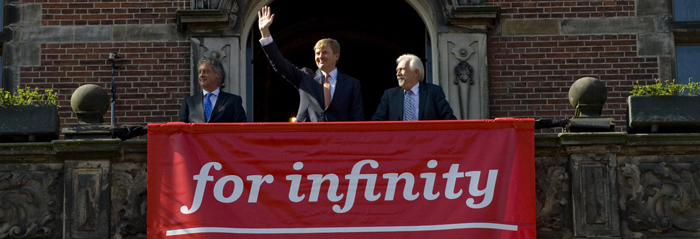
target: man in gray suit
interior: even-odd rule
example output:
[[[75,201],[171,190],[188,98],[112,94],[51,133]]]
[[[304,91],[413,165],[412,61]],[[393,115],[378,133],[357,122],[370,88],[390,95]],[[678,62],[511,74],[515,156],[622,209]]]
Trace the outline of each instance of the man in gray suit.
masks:
[[[203,57],[198,63],[198,81],[203,90],[185,99],[179,112],[178,121],[189,123],[235,122],[246,122],[247,120],[245,112],[242,106],[242,98],[237,95],[224,92],[220,90],[219,85],[224,76],[223,66],[218,59],[211,57]]]
[[[300,97],[300,103],[296,119],[298,122],[339,121],[359,121],[364,120],[364,114],[360,84],[357,79],[339,72],[336,67],[340,52],[340,46],[336,40],[328,38],[318,41],[314,47],[316,64],[318,69],[315,73],[307,68],[300,69],[285,59],[272,39],[269,29],[274,17],[269,7],[265,6],[258,14],[259,20],[259,27],[262,37],[260,41],[264,51],[274,70],[298,89]]]
[[[456,119],[441,87],[430,83],[422,82],[424,75],[424,68],[421,60],[416,55],[406,54],[398,57],[396,72],[399,86],[385,91],[381,99],[381,102],[371,120],[376,121],[386,120],[397,121],[428,120],[454,120]]]

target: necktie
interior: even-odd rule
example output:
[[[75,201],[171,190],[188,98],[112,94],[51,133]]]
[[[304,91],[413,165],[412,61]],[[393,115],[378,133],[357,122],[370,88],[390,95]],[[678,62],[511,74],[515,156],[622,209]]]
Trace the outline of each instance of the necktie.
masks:
[[[329,104],[330,106],[331,98],[331,87],[329,82],[328,79],[331,76],[327,75],[325,76],[324,77],[323,84],[324,100],[325,104],[325,108],[328,108]]]
[[[416,120],[414,114],[413,100],[412,98],[413,92],[409,90],[410,91],[406,91],[404,98],[404,115],[403,117],[404,121],[412,121]]]
[[[208,122],[213,107],[210,98],[212,95],[212,93],[207,93],[205,97],[204,107],[205,121],[206,122]]]

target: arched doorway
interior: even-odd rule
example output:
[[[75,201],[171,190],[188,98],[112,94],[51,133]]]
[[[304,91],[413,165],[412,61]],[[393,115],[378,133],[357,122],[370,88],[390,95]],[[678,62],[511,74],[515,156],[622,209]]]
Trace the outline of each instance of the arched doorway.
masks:
[[[328,8],[328,1],[310,0],[301,4],[297,1],[275,1],[270,4],[275,17],[271,30],[274,39],[285,57],[299,67],[316,68],[313,58],[313,46],[317,40],[328,37],[336,39],[341,43],[341,52],[338,67],[339,71],[359,79],[361,83],[366,118],[369,119],[376,109],[384,90],[396,86],[395,69],[395,60],[400,54],[413,53],[426,60],[426,31],[424,23],[412,7],[404,0],[370,0],[338,1],[333,3],[333,8]],[[256,23],[251,29],[253,67],[253,120],[259,122],[283,122],[296,115],[299,101],[297,90],[272,69],[257,41],[261,37]]]

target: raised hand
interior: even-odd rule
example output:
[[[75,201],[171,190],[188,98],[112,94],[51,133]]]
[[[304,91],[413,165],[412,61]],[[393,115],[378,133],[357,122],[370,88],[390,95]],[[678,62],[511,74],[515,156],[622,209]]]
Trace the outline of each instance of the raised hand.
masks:
[[[274,18],[274,14],[271,14],[271,11],[269,6],[264,6],[261,11],[258,12],[258,17],[259,29],[263,38],[269,37],[270,35],[269,28],[272,23]]]

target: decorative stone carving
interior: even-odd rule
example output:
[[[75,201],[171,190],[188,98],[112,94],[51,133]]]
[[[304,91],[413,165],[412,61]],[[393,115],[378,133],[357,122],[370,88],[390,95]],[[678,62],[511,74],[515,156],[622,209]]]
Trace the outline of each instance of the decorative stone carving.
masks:
[[[460,119],[480,119],[489,118],[488,99],[488,77],[486,53],[486,34],[445,33],[440,35],[440,58],[441,72],[440,83],[455,114]]]
[[[65,238],[105,238],[109,236],[109,204],[110,186],[109,175],[110,161],[94,161],[66,161],[64,165],[65,174],[66,200],[65,211],[66,209],[66,217],[64,235]]]
[[[457,85],[457,91],[458,101],[462,118],[467,118],[470,116],[463,113],[468,112],[470,87],[474,84],[472,77],[473,70],[467,61],[475,51],[470,45],[477,43],[476,41],[472,42],[456,42],[449,41],[452,47],[451,53],[460,61],[454,69],[455,75],[453,76],[455,85]]]
[[[62,186],[59,173],[60,165],[6,165],[0,165],[0,238],[61,238],[62,224]]]
[[[619,203],[624,223],[631,234],[637,237],[641,235],[650,237],[656,235],[674,235],[674,237],[700,237],[700,183],[700,163],[694,157],[685,157],[685,163],[674,163],[672,158],[665,159],[661,162],[642,163],[630,161],[620,165],[620,196]]]
[[[571,154],[572,187],[574,207],[574,236],[620,236],[618,208],[614,202],[617,201],[616,174],[615,168],[617,164],[616,155],[612,154]]]
[[[572,238],[572,233],[571,229],[572,223],[570,219],[572,207],[571,202],[570,181],[569,172],[567,168],[568,162],[566,158],[562,159],[556,158],[538,158],[536,161],[536,184],[537,222],[538,236],[541,238]]]
[[[118,239],[125,238],[146,238],[146,232],[147,180],[146,163],[141,164],[119,164],[114,166],[113,173],[112,204],[112,212],[111,216],[112,220],[113,232],[112,238]]]
[[[454,47],[451,52],[460,60],[459,64],[455,68],[455,73],[454,84],[459,85],[463,85],[467,84],[472,86],[474,83],[472,79],[472,74],[473,70],[471,66],[467,63],[467,59],[469,59],[474,52],[473,48],[468,46],[466,47]],[[464,93],[468,93],[468,91],[464,90]]]

